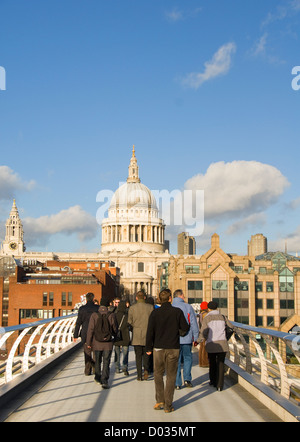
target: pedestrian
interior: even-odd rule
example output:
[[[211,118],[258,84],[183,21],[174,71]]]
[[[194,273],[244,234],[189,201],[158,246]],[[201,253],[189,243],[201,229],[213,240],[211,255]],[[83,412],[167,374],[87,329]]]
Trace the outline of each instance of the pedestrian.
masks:
[[[75,343],[80,336],[83,347],[85,368],[84,369],[84,373],[87,377],[92,374],[92,370],[95,364],[94,360],[92,356],[92,350],[88,348],[86,344],[87,332],[90,318],[92,314],[98,311],[99,307],[94,302],[94,293],[87,293],[85,296],[86,300],[86,304],[81,306],[78,311],[78,315],[77,320],[75,325],[74,336],[74,341]]]
[[[226,354],[229,350],[228,342],[226,336],[226,323],[231,329],[232,325],[228,320],[228,319],[219,312],[217,303],[213,301],[208,303],[208,313],[205,317],[200,332],[200,340],[206,340],[206,349],[208,353],[209,365],[209,371],[210,385],[213,385],[219,391],[223,391],[224,381],[224,363]]]
[[[149,319],[146,341],[146,349],[148,356],[153,352],[154,364],[154,378],[156,403],[153,409],[158,410],[164,409],[166,413],[174,412],[173,401],[180,349],[180,335],[183,336],[189,331],[189,326],[181,309],[172,306],[172,297],[169,290],[162,290],[159,296],[161,307],[153,310]],[[164,383],[164,373],[166,373],[166,386]]]
[[[175,307],[180,308],[183,312],[186,320],[190,326],[189,332],[183,337],[180,337],[180,351],[176,381],[176,389],[179,390],[183,385],[188,388],[193,388],[192,379],[192,369],[193,359],[192,348],[194,343],[196,343],[199,336],[199,327],[197,321],[196,313],[191,305],[185,302],[184,292],[179,289],[174,292],[173,297],[173,301],[172,305]],[[183,383],[182,380],[182,371],[181,366],[183,363]]]
[[[112,301],[110,301],[108,309],[110,313],[111,312],[116,313],[118,306],[121,300],[119,297],[115,297]]]
[[[201,341],[199,345],[199,366],[205,368],[209,367],[208,353],[207,352],[205,346],[205,341]],[[203,301],[200,305],[199,324],[199,328],[201,329],[202,324],[205,317],[208,313],[208,303]]]
[[[118,325],[115,313],[110,312],[108,311],[109,303],[109,299],[101,298],[100,307],[97,313],[93,313],[91,316],[88,328],[86,345],[87,344],[88,348],[92,348],[95,354],[95,382],[101,384],[103,389],[108,389],[109,387],[108,383],[110,372],[110,361],[113,348],[113,340],[117,333],[118,329]],[[101,329],[100,325],[104,326]]]
[[[129,352],[130,338],[128,326],[128,309],[126,306],[126,301],[120,301],[116,313],[116,317],[118,325],[118,328],[120,335],[118,340],[115,340],[115,359],[116,373],[121,373],[121,354],[122,356],[122,370],[125,376],[129,376],[128,367]]]
[[[146,298],[144,292],[140,291],[136,295],[136,304],[132,305],[129,309],[128,316],[128,323],[132,328],[133,334],[132,341],[132,345],[134,346],[136,362],[137,372],[137,381],[147,380],[149,376],[149,358],[145,350],[146,340],[146,336],[149,318],[153,310],[153,306],[145,302]],[[144,375],[142,370],[144,366]]]

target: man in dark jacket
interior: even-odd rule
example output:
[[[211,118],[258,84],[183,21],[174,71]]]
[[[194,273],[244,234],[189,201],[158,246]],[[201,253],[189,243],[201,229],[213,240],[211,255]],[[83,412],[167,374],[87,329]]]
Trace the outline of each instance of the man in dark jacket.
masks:
[[[128,369],[128,361],[129,353],[130,337],[128,325],[128,309],[126,305],[126,301],[120,301],[116,311],[116,318],[118,323],[118,327],[120,330],[120,339],[115,341],[115,360],[116,372],[119,373],[121,372],[121,352],[123,356],[123,372],[125,376],[129,376]]]
[[[86,343],[89,348],[92,348],[95,353],[95,382],[102,385],[102,388],[107,389],[109,388],[108,382],[110,373],[110,363],[113,346],[114,338],[117,334],[118,329],[118,325],[115,313],[111,313],[108,309],[109,305],[109,299],[101,298],[100,307],[97,313],[92,313],[89,323]],[[98,320],[101,315],[106,316],[107,320],[102,322],[109,322],[110,334],[109,339],[102,340],[98,340],[97,329]]]
[[[156,404],[153,409],[157,410],[164,409],[166,413],[174,411],[172,404],[174,394],[180,348],[180,335],[185,335],[189,330],[189,326],[181,309],[171,306],[172,299],[171,292],[166,289],[161,292],[159,296],[161,307],[153,311],[150,316],[147,332],[146,343],[146,351],[149,356],[153,351],[154,363],[154,377],[156,393]],[[163,375],[166,371],[166,388],[164,385]]]
[[[92,368],[94,365],[94,361],[92,357],[92,350],[87,348],[86,343],[87,332],[90,318],[93,312],[98,312],[99,306],[94,303],[94,293],[86,293],[86,299],[87,303],[79,308],[78,312],[78,316],[75,327],[74,334],[74,342],[81,336],[81,341],[83,345],[85,368],[84,372],[86,376],[90,376],[92,372]]]

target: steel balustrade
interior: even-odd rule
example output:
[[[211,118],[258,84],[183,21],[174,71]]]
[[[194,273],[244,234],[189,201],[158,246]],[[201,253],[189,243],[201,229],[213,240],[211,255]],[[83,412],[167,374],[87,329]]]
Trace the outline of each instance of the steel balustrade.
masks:
[[[300,335],[287,334],[268,329],[254,327],[232,322],[235,332],[230,341],[230,351],[229,358],[232,363],[241,368],[247,373],[257,378],[264,384],[270,386],[279,392],[284,398],[292,400],[299,404],[300,398],[300,378],[291,375],[286,368],[290,366],[284,362],[287,346],[300,363]],[[0,348],[4,347],[11,336],[12,346],[6,360],[0,363],[0,386],[9,382],[20,373],[24,373],[61,350],[72,344],[75,324],[77,317],[77,313],[68,316],[44,320],[11,327],[0,328]],[[19,347],[24,349],[21,355],[18,351]],[[12,337],[15,332],[17,334],[16,338]],[[265,347],[261,346],[262,341]]]
[[[13,341],[7,359],[0,364],[0,386],[9,382],[18,374],[27,372],[30,368],[35,366],[61,350],[72,344],[74,329],[77,317],[77,313],[66,316],[43,320],[5,328],[0,328],[0,349],[6,346],[9,338]],[[24,348],[23,353],[18,354],[18,347]],[[15,333],[17,335],[15,340],[13,334]]]
[[[286,349],[289,348],[300,364],[300,335],[289,334],[269,329],[259,328],[241,324],[235,322],[231,322],[234,327],[235,332],[230,341],[230,361],[241,368],[247,373],[257,378],[264,384],[274,389],[282,395],[283,397],[292,401],[299,405],[300,401],[300,375],[292,376],[287,368],[292,367],[283,360],[286,358]],[[295,366],[299,368],[298,373],[300,373],[300,366]]]

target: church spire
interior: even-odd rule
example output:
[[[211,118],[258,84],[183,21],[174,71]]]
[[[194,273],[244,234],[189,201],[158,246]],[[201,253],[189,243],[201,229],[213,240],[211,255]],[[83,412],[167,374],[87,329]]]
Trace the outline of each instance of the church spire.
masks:
[[[127,182],[130,183],[140,183],[139,174],[139,168],[137,164],[137,160],[135,154],[135,147],[133,144],[132,154],[131,161],[130,159],[129,172]]]
[[[14,198],[10,215],[6,223],[6,233],[4,242],[2,244],[2,248],[1,250],[2,254],[11,255],[22,255],[25,249],[23,237],[24,235],[23,226],[19,214],[15,199]]]

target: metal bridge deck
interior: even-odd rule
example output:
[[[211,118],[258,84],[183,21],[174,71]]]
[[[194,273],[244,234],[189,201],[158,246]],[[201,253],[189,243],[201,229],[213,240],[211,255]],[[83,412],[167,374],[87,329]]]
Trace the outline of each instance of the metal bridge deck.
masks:
[[[154,411],[155,397],[153,377],[146,381],[140,382],[136,381],[136,372],[134,358],[134,351],[130,351],[129,377],[115,373],[113,359],[111,365],[110,390],[104,390],[93,381],[93,376],[83,376],[83,355],[81,350],[74,353],[58,366],[32,386],[20,396],[0,411],[0,420],[8,422],[151,422],[155,423],[204,422],[280,422],[279,418],[272,413],[257,400],[237,384],[233,384],[227,375],[223,392],[217,392],[213,387],[209,386],[207,369],[201,368],[197,365],[197,354],[194,354],[193,377],[194,389],[183,388],[179,391],[175,391],[174,402],[175,412],[166,415],[163,411]]]

